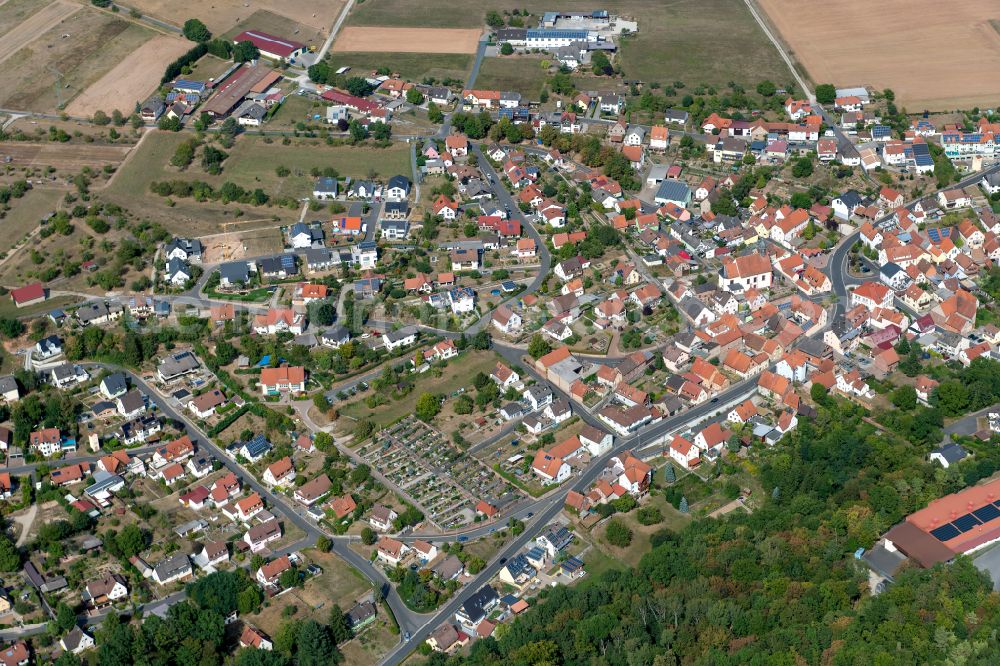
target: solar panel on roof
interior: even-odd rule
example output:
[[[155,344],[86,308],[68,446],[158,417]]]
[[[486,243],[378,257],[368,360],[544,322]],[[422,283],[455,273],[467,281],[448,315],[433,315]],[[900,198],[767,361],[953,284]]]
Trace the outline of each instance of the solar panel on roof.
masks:
[[[981,524],[979,520],[972,513],[966,514],[953,521],[952,524],[959,530],[964,533]]]
[[[961,533],[956,527],[949,523],[931,531],[931,535],[943,542],[953,538]]]
[[[1000,516],[1000,510],[992,504],[989,504],[977,510],[972,512],[975,517],[979,519],[983,523],[985,523],[993,520]]]

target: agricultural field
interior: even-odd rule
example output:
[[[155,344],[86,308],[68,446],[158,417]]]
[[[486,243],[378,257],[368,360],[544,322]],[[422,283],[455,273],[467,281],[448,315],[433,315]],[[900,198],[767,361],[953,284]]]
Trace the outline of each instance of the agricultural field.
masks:
[[[627,78],[667,84],[680,80],[688,86],[701,84],[721,86],[732,80],[749,87],[766,78],[783,85],[792,81],[791,73],[743,3],[726,0],[707,0],[697,3],[665,3],[659,0],[608,0],[600,8],[639,21],[639,34],[624,39],[619,56]],[[447,12],[435,11],[433,0],[370,0],[354,8],[348,22],[352,26],[482,27],[486,11],[520,9],[525,4],[514,0],[456,0],[449,2]],[[559,4],[560,11],[591,11],[594,5],[584,0],[568,0]],[[526,19],[526,25],[535,25],[536,16]],[[797,9],[796,14],[810,15]]]
[[[405,78],[421,81],[426,78],[440,81],[446,79],[457,79],[464,82],[472,65],[473,56],[469,54],[440,54],[353,52],[331,52],[326,58],[334,68],[349,66],[354,70],[351,74],[363,75],[384,68]]]
[[[243,19],[231,24],[230,28],[219,35],[226,39],[231,39],[241,32],[248,30],[256,30],[320,48],[328,32],[329,25],[333,23],[339,11],[339,6],[335,12],[330,12],[325,8],[321,13],[325,18],[312,20],[321,21],[321,25],[311,26],[288,17],[280,12],[274,12],[266,10],[258,10]],[[249,11],[244,6],[244,11]]]
[[[255,14],[271,13],[286,21],[300,24],[314,31],[325,35],[341,11],[343,4],[340,0],[258,0],[252,4],[256,11],[249,8],[246,0],[214,0],[210,3],[202,3],[194,5],[173,0],[128,0],[123,6],[136,8],[144,14],[181,26],[188,18],[196,17],[203,21],[214,34],[222,34],[238,25],[239,31],[250,28],[265,29],[264,25],[252,25]],[[269,32],[302,41],[299,35],[283,35],[273,25]]]
[[[53,166],[63,170],[64,174],[68,172],[74,173],[87,166],[98,169],[108,165],[116,167],[121,164],[133,146],[126,145],[100,145],[81,143],[59,143],[53,142],[43,143],[7,142],[0,149],[0,155],[11,160],[8,164],[18,168],[27,168]]]
[[[482,31],[476,28],[466,29],[434,28],[410,28],[358,27],[347,27],[338,35],[333,47],[334,51],[433,53],[474,53],[477,49]]]
[[[190,49],[190,43],[178,37],[158,36],[141,45],[85,90],[66,106],[66,112],[73,116],[89,117],[99,110],[109,113],[116,109],[127,115],[133,111],[136,102],[141,102],[158,88],[164,66]]]
[[[128,58],[156,34],[151,30],[117,16],[65,2],[73,11],[72,15],[57,15],[49,24],[35,27],[35,38],[25,42],[20,39],[0,40],[0,60],[4,65],[0,73],[0,107],[51,112],[64,105],[99,80],[117,65]],[[34,16],[11,30],[12,36],[28,32],[35,19]],[[148,74],[158,80],[162,64]]]
[[[757,0],[794,55],[815,82],[846,86],[867,85],[877,89],[892,88],[897,102],[915,112],[924,109],[942,110],[994,103],[1000,91],[1000,81],[995,75],[1000,65],[1000,34],[990,20],[1000,17],[994,0],[973,0],[962,3],[941,3],[930,0],[888,0],[875,4],[850,0],[795,2],[791,0]],[[892,24],[893,30],[883,30],[886,24]]]
[[[543,67],[543,63],[550,62],[544,56],[509,56],[505,57],[484,58],[479,72],[474,84],[477,88],[519,92],[530,99],[537,99],[549,76],[549,67]]]

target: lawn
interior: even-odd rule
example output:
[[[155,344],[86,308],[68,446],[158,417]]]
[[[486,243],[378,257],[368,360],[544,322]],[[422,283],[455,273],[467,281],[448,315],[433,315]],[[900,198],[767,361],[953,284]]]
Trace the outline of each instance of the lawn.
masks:
[[[190,73],[184,76],[188,79],[199,81],[207,81],[220,75],[226,71],[233,63],[221,59],[211,55],[206,55],[199,59],[192,68]]]
[[[617,514],[613,517],[623,522],[633,533],[632,543],[626,548],[618,548],[607,543],[605,536],[606,522],[601,524],[592,532],[592,536],[598,547],[615,560],[621,562],[630,567],[636,566],[644,554],[652,550],[649,537],[662,529],[679,530],[692,520],[690,516],[682,514],[671,506],[661,494],[651,494],[643,501],[641,506],[652,506],[658,509],[663,517],[663,521],[652,525],[643,525],[638,522],[638,508],[627,514]]]
[[[384,425],[395,422],[404,416],[414,413],[415,405],[420,395],[424,393],[443,394],[449,396],[458,389],[464,387],[470,390],[472,379],[479,372],[490,373],[496,364],[497,358],[492,352],[474,351],[452,360],[444,369],[440,377],[434,377],[431,371],[417,376],[413,390],[401,398],[390,397],[389,401],[372,409],[365,404],[364,398],[371,393],[366,393],[361,399],[340,407],[340,414],[349,418],[339,420],[343,428],[351,429],[355,420],[366,418],[379,425]],[[469,415],[461,419],[470,419]],[[447,430],[447,426],[440,426]]]
[[[324,124],[327,104],[298,95],[289,95],[282,104],[267,125],[267,129],[294,129],[297,123],[302,122],[308,125]]]
[[[371,52],[339,52],[328,54],[327,59],[334,68],[348,66],[352,68],[352,73],[363,76],[381,68],[387,68],[405,78],[421,81],[432,78],[438,81],[446,79],[457,79],[464,82],[473,63],[473,56],[469,54],[382,53]]]
[[[733,0],[706,0],[702,2],[666,3],[661,0],[610,0],[600,5],[603,10],[639,21],[638,34],[623,40],[620,58],[626,78],[667,84],[680,80],[690,87],[700,84],[724,86],[731,80],[751,87],[765,78],[784,85],[792,79],[791,74],[744,4]],[[525,3],[514,0],[452,0],[442,12],[435,0],[373,0],[356,6],[348,20],[351,25],[381,26],[474,27],[483,25],[486,11],[523,8]],[[560,11],[589,11],[594,9],[593,3],[585,0],[566,0],[557,6]],[[536,16],[525,19],[525,27],[536,27]],[[535,14],[555,7],[539,7]]]
[[[542,66],[543,61],[548,62],[545,57],[530,56],[484,58],[474,85],[476,88],[518,92],[532,99],[537,99],[549,76],[547,67]]]

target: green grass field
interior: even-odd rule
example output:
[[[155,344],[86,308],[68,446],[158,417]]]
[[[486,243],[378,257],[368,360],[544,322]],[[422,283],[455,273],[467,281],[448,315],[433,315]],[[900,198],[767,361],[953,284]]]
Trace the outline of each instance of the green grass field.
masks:
[[[343,176],[366,178],[374,173],[383,180],[397,174],[410,175],[409,151],[405,143],[395,143],[388,148],[329,146],[319,140],[295,140],[284,146],[278,139],[266,144],[263,136],[241,135],[229,153],[221,175],[209,175],[200,166],[200,150],[193,164],[183,171],[168,165],[179,144],[191,136],[180,133],[154,131],[138,148],[139,152],[123,167],[109,187],[101,193],[102,197],[146,215],[166,225],[170,230],[197,236],[220,231],[222,226],[237,221],[234,212],[240,209],[244,214],[237,220],[243,223],[277,216],[280,223],[297,220],[299,211],[275,207],[254,208],[244,205],[196,202],[192,199],[175,199],[172,206],[168,200],[152,193],[149,188],[152,181],[173,180],[201,180],[217,187],[228,180],[247,188],[263,188],[269,195],[299,198],[310,195],[313,179],[309,172],[313,168],[333,167]],[[277,166],[286,166],[292,173],[284,179],[276,175]]]
[[[334,167],[342,177],[365,178],[373,176],[383,179],[399,174],[409,175],[411,171],[408,146],[404,143],[395,143],[386,149],[349,146],[327,146],[317,139],[307,147],[293,144],[286,146],[276,142],[267,145],[261,137],[245,136],[240,138],[231,150],[220,176],[206,176],[207,182],[222,182],[229,180],[246,187],[263,187],[267,193],[298,197],[306,196],[311,192],[314,179],[309,173],[312,168]],[[275,172],[278,166],[287,167],[291,172],[290,176],[280,179]]]
[[[188,79],[199,81],[207,81],[221,75],[233,64],[211,55],[206,55],[199,59],[192,68],[190,73],[184,76]]]
[[[351,74],[362,76],[382,68],[387,68],[405,78],[421,81],[425,78],[432,78],[439,81],[449,78],[465,80],[472,65],[473,56],[469,54],[435,54],[401,53],[351,52],[339,52],[328,54],[327,59],[334,68],[348,66],[352,68]]]
[[[55,210],[65,192],[53,189],[40,189],[36,188],[29,191],[20,199],[10,199],[10,209],[0,221],[0,229],[5,237],[4,250],[8,249],[23,239],[24,236],[39,226],[42,217]]]
[[[734,81],[749,87],[766,78],[783,85],[791,80],[791,74],[744,4],[736,0],[709,0],[680,3],[657,0],[610,0],[599,7],[619,16],[638,20],[638,34],[623,41],[620,56],[626,78],[667,84],[680,80],[690,87],[701,84],[721,86]],[[482,26],[487,10],[523,9],[525,3],[514,0],[451,0],[443,12],[434,0],[368,0],[353,9],[348,24],[363,26],[445,27],[458,28]],[[586,0],[565,0],[557,5],[561,11],[582,11],[595,9],[593,3]],[[526,27],[535,27],[540,12],[557,7],[534,7],[535,16],[525,19]]]
[[[532,99],[537,99],[540,92],[549,77],[548,68],[543,68],[541,63],[547,59],[542,56],[512,56],[509,57],[484,58],[483,62],[475,82],[476,88],[518,92]]]

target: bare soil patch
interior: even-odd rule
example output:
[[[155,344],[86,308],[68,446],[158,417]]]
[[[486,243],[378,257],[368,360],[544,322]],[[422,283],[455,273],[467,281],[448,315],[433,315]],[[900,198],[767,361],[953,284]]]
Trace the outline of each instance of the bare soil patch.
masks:
[[[799,61],[816,83],[833,83],[839,86],[866,85],[878,89],[891,88],[895,93],[897,102],[911,111],[925,109],[948,109],[994,102],[1000,93],[1000,36],[990,22],[1000,17],[995,0],[971,0],[961,3],[942,3],[935,0],[884,0],[875,4],[858,0],[757,0]]]
[[[331,50],[337,52],[391,52],[414,53],[450,53],[461,54],[474,53],[477,49],[481,32],[479,28],[467,29],[456,29],[357,27],[342,28]]]
[[[99,109],[109,114],[116,108],[126,114],[133,112],[135,103],[143,100],[157,88],[165,63],[171,62],[190,48],[190,43],[175,37],[158,36],[145,43],[121,61],[92,85],[85,90],[66,107],[67,114],[78,116],[90,116]]]

